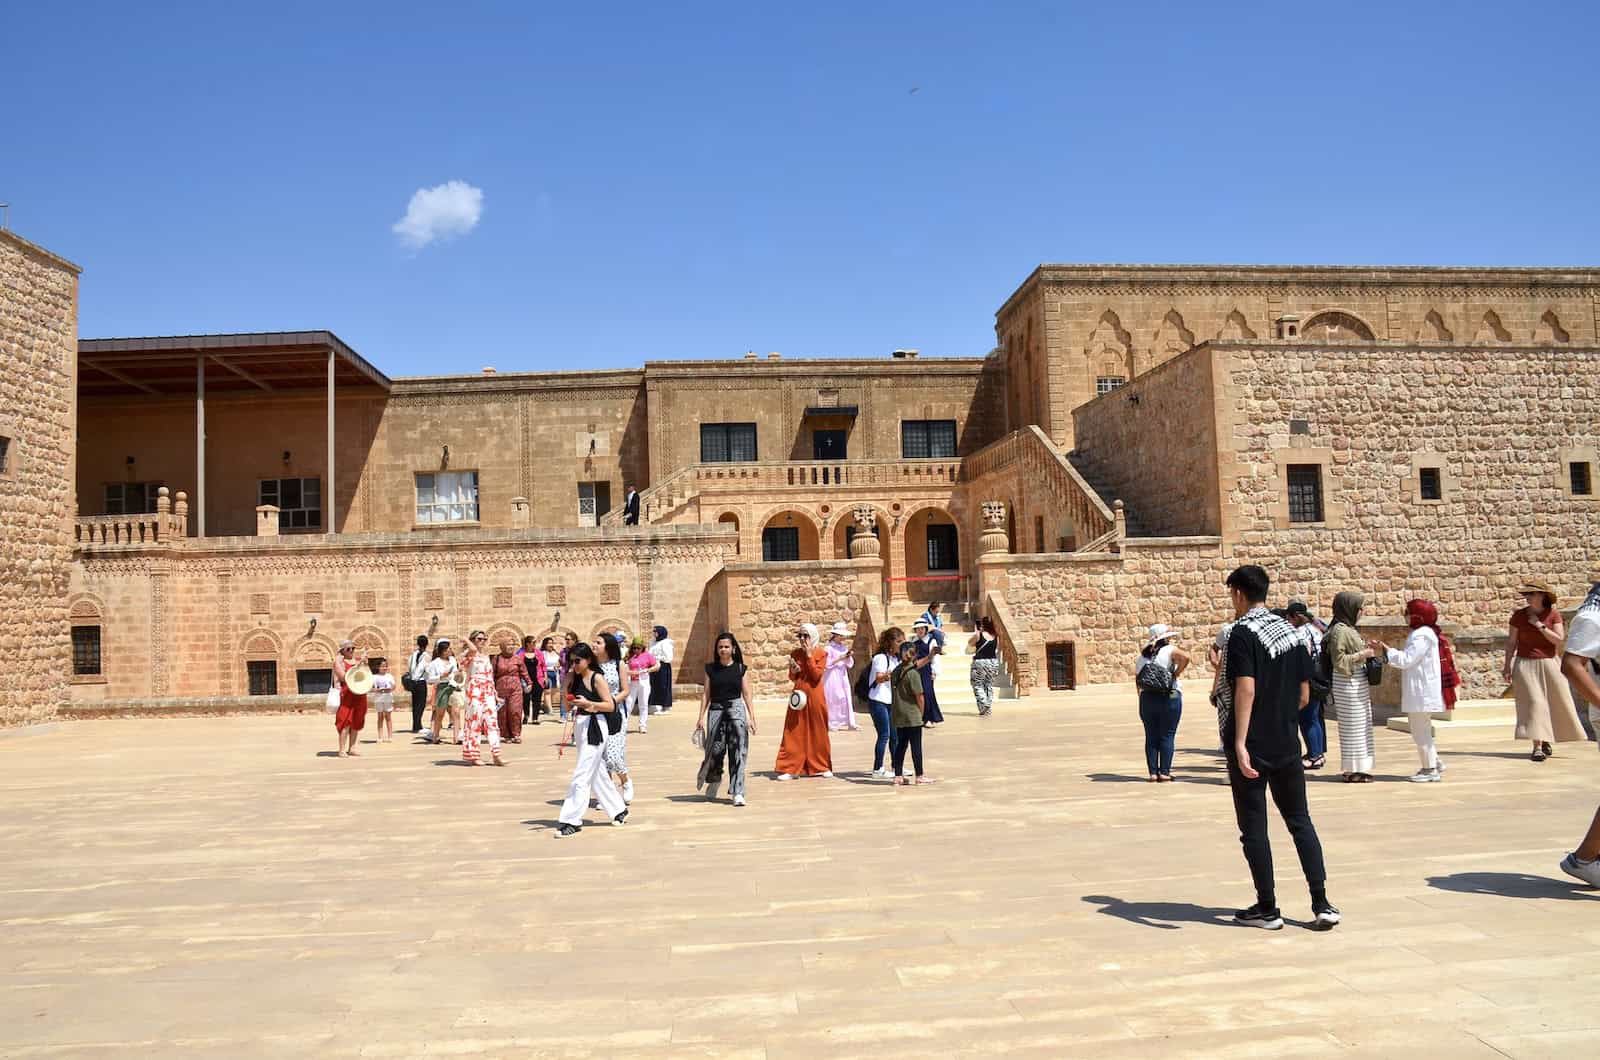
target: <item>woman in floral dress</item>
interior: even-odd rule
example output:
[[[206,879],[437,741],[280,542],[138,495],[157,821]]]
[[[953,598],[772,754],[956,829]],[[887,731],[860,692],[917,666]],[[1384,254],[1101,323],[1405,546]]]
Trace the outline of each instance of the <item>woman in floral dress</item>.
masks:
[[[498,710],[493,661],[486,652],[487,636],[483,631],[474,631],[469,638],[469,646],[462,661],[462,669],[466,672],[465,705],[461,736],[463,758],[474,766],[480,763],[479,741],[487,738],[494,765],[505,765],[500,753],[500,735],[497,716]]]

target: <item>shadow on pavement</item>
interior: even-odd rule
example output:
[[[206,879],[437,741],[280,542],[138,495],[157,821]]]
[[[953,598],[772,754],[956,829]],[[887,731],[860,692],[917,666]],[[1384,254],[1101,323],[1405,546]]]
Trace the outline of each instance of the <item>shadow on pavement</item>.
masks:
[[[1083,901],[1102,906],[1097,912],[1143,926],[1166,930],[1178,930],[1183,923],[1203,924],[1229,928],[1238,927],[1232,920],[1233,910],[1201,906],[1184,902],[1131,902],[1105,895],[1083,896]]]
[[[1600,900],[1600,894],[1585,889],[1585,885],[1579,882],[1522,873],[1480,872],[1467,872],[1442,876],[1430,877],[1427,882],[1434,888],[1468,894],[1484,894],[1520,898],[1552,898],[1585,901]]]

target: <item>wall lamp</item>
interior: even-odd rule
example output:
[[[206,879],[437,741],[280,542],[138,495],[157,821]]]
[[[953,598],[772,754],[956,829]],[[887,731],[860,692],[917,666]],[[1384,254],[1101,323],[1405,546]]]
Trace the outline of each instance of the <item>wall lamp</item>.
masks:
[[[449,445],[444,445],[442,450],[441,467],[448,467],[449,461]]]
[[[285,449],[282,453],[282,463],[287,466],[291,463],[291,452]]]
[[[307,636],[309,637],[314,633],[318,623],[318,618],[314,616],[309,619],[309,626]]]
[[[134,456],[128,455],[125,460],[126,465],[130,467],[134,465],[136,461]]]

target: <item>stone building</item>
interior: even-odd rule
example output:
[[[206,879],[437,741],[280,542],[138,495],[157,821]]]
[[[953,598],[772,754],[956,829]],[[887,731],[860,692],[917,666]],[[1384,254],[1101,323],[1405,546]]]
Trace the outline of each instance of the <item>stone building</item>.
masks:
[[[0,726],[46,721],[67,698],[74,651],[68,624],[67,589],[74,504],[70,471],[74,457],[78,267],[0,228],[0,397],[0,656],[7,660],[8,677],[0,691]]]
[[[136,702],[307,694],[324,682],[335,642],[350,636],[376,653],[401,652],[416,633],[488,628],[496,636],[668,625],[689,660],[705,657],[716,629],[733,628],[746,642],[765,689],[777,689],[793,622],[849,620],[863,644],[888,622],[905,624],[933,598],[997,618],[1007,672],[1017,691],[1123,678],[1144,626],[1162,620],[1202,634],[1225,616],[1221,576],[1240,561],[1267,564],[1282,590],[1324,610],[1336,589],[1365,589],[1375,626],[1395,620],[1409,594],[1439,599],[1475,694],[1498,693],[1491,671],[1516,581],[1535,574],[1576,595],[1599,524],[1594,482],[1600,270],[1138,266],[1041,266],[998,311],[996,350],[985,358],[920,358],[906,350],[876,358],[650,362],[631,370],[390,378],[329,332],[86,340],[80,344],[76,551],[67,595],[76,641],[96,645],[95,671],[72,676],[73,709],[88,712]],[[626,486],[641,488],[641,526],[621,525]]]

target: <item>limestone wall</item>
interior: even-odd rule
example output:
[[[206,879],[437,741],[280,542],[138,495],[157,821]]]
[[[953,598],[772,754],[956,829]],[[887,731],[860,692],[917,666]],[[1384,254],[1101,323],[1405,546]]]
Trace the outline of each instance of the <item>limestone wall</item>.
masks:
[[[6,448],[0,467],[0,656],[8,660],[8,676],[0,690],[0,727],[48,720],[67,699],[72,663],[66,592],[74,505],[72,479],[76,395],[77,293],[79,268],[8,232],[0,229],[0,361],[0,434]]]
[[[1210,357],[1182,357],[1162,364],[1125,387],[1073,409],[1076,449],[1074,458],[1082,461],[1151,536],[1213,535],[1220,533],[1219,494],[1216,471],[1216,410]]]
[[[1600,273],[1593,269],[1355,268],[1284,266],[1176,266],[1044,265],[1031,276],[996,313],[997,340],[1006,349],[1011,427],[1037,423],[1065,448],[1074,447],[1072,410],[1094,397],[1097,376],[1135,378],[1200,341],[1274,339],[1280,317],[1298,315],[1308,339],[1340,338],[1433,343],[1595,345]]]
[[[865,660],[875,642],[879,610],[876,606],[881,576],[880,564],[869,559],[768,564],[729,564],[717,589],[726,602],[728,627],[738,635],[754,691],[759,696],[787,695],[792,686],[787,676],[787,657],[796,646],[795,631],[801,623],[812,622],[824,635],[833,622],[844,621],[852,629],[857,660]]]
[[[730,532],[695,528],[626,535],[604,531],[480,531],[468,545],[438,533],[320,537],[189,539],[164,548],[107,548],[86,553],[72,571],[70,603],[102,624],[106,664],[104,684],[74,686],[77,700],[244,697],[249,660],[275,661],[280,693],[294,693],[296,670],[328,667],[337,642],[350,637],[375,654],[404,657],[418,632],[457,637],[483,627],[497,644],[500,637],[571,630],[586,640],[605,627],[635,632],[657,623],[669,627],[684,658],[707,657],[704,605],[707,584],[734,549]]]

